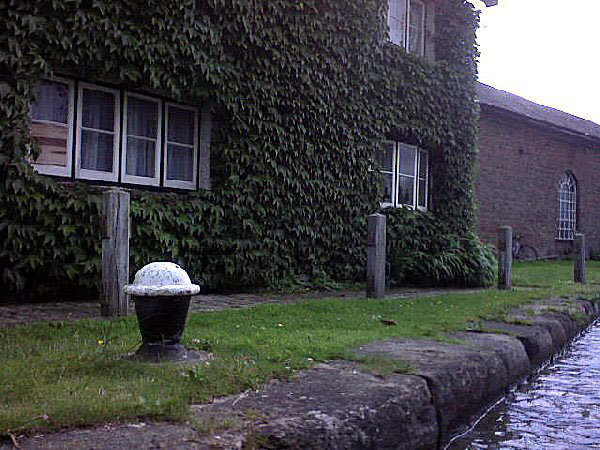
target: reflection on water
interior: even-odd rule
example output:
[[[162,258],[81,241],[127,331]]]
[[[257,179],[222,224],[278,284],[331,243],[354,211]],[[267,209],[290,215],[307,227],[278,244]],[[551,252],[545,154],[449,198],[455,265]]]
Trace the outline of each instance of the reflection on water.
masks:
[[[495,407],[484,417],[470,433],[454,441],[448,448],[449,450],[480,449],[515,449],[568,450],[600,448],[600,322],[596,322],[594,326],[571,345],[564,354],[543,370],[528,383],[521,386]]]

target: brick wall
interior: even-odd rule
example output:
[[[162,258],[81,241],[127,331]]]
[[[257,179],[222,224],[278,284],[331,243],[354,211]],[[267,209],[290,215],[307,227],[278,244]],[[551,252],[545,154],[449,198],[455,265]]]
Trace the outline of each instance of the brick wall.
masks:
[[[592,142],[516,116],[501,112],[482,105],[480,122],[478,175],[476,189],[479,221],[478,230],[482,241],[496,245],[499,226],[506,225],[513,227],[514,233],[522,237],[520,242],[533,246],[541,256],[563,255],[571,250],[571,242],[555,241],[555,230],[558,211],[558,184],[561,174],[567,171],[572,172],[577,181],[577,209],[578,231],[586,235],[588,251],[598,254],[600,250],[600,141]]]

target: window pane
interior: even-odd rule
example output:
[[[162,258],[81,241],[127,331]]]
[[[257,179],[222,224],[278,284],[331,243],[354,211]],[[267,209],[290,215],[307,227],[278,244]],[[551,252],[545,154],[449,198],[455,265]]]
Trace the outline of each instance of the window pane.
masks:
[[[421,207],[425,207],[427,206],[426,201],[426,195],[427,191],[426,180],[422,179],[419,179],[418,188],[418,206]]]
[[[391,42],[405,48],[405,39],[404,22],[403,20],[399,20],[395,18],[389,18],[390,38]]]
[[[424,4],[419,1],[411,0],[410,8],[409,27],[409,52],[421,55],[423,52],[423,46],[424,32],[423,28],[425,11]]]
[[[36,141],[40,148],[40,153],[38,157],[35,161],[36,164],[67,167],[67,159],[68,127],[63,125],[57,125],[53,124],[32,122],[31,129],[32,136]]]
[[[388,24],[390,31],[390,41],[403,47],[405,46],[406,16],[406,0],[389,0],[389,15]]]
[[[401,176],[398,179],[398,203],[405,205],[414,206],[413,190],[414,188],[414,178],[411,177]]]
[[[177,108],[177,107],[170,106],[168,110],[169,111],[168,124],[168,133],[167,137],[169,142],[173,142],[183,144],[194,145],[195,125],[195,113],[193,110]]]
[[[406,3],[406,0],[390,0],[389,3],[389,11],[390,17],[399,18],[401,18],[405,16],[405,12],[404,11]]]
[[[556,237],[559,239],[568,240],[572,240],[577,227],[576,219],[576,191],[577,189],[575,180],[570,174],[564,173],[560,179],[558,192],[559,206],[557,222],[557,232]]]
[[[394,143],[392,142],[384,142],[384,150],[378,153],[379,170],[390,173],[394,171],[393,170],[393,165]]]
[[[393,203],[393,197],[392,199],[393,191],[393,178],[391,174],[384,174],[383,177],[383,196],[381,201],[384,203]]]
[[[139,98],[132,96],[128,96],[127,101],[127,134],[130,135],[156,138],[158,133],[158,104],[155,102]]]
[[[428,153],[425,151],[420,151],[419,154],[419,176],[422,180],[427,178],[428,166]]]
[[[168,144],[167,149],[167,180],[193,181],[193,148],[171,144]]]
[[[415,167],[416,147],[403,144],[399,144],[400,149],[399,154],[400,161],[399,172],[404,175],[415,176]]]
[[[113,172],[113,156],[114,134],[109,134],[86,130],[82,130],[81,135],[81,168],[86,169],[107,172]]]
[[[115,95],[108,92],[89,89],[84,88],[82,102],[82,126],[102,130],[113,131],[115,126],[114,122],[115,106]]]
[[[36,91],[36,101],[31,104],[31,118],[35,120],[41,120],[57,122],[67,124],[68,120],[68,111],[69,101],[68,97],[69,91],[69,86],[64,83],[46,80],[42,80]]]
[[[146,177],[155,177],[155,154],[156,142],[148,140],[128,137],[127,142],[126,169],[126,173],[130,175]]]

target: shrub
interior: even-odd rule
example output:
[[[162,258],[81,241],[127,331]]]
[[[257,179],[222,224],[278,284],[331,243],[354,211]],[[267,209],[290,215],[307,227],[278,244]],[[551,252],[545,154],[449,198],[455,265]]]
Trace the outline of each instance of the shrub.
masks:
[[[481,243],[475,235],[469,233],[465,236],[450,235],[446,240],[446,247],[436,251],[424,251],[419,249],[407,252],[403,252],[397,248],[393,248],[389,255],[390,269],[390,285],[406,284],[435,286],[457,285],[471,287],[490,286],[495,282],[496,272],[496,258],[489,247]]]

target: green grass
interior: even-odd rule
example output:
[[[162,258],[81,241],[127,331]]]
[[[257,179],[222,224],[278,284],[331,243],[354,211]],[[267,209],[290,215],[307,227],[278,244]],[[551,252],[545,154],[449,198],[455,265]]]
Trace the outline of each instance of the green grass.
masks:
[[[541,287],[550,287],[557,284],[568,283],[573,280],[573,261],[569,260],[557,260],[553,261],[519,262],[514,265],[513,276],[513,285],[518,286]],[[600,284],[600,261],[586,261],[587,281],[590,284]]]
[[[123,360],[122,356],[135,350],[141,342],[134,317],[108,321],[88,320],[55,324],[44,323],[0,329],[2,368],[0,372],[0,433],[44,430],[139,417],[176,420],[185,419],[191,402],[205,402],[215,397],[255,388],[270,378],[287,378],[296,370],[310,367],[320,361],[352,357],[350,350],[369,341],[393,337],[444,339],[445,332],[463,329],[477,319],[500,317],[511,307],[553,295],[593,294],[594,286],[576,286],[568,281],[571,276],[567,262],[520,263],[515,270],[520,283],[547,287],[504,292],[493,289],[472,294],[458,293],[439,297],[401,300],[343,299],[316,300],[290,305],[266,305],[249,309],[195,314],[189,317],[184,339],[186,346],[215,353],[215,360],[190,367],[149,365]],[[390,366],[377,361],[365,361],[367,369],[388,373],[410,370],[410,367]],[[588,278],[600,280],[600,265],[595,263],[588,266]],[[383,325],[380,318],[397,321],[395,326]]]

